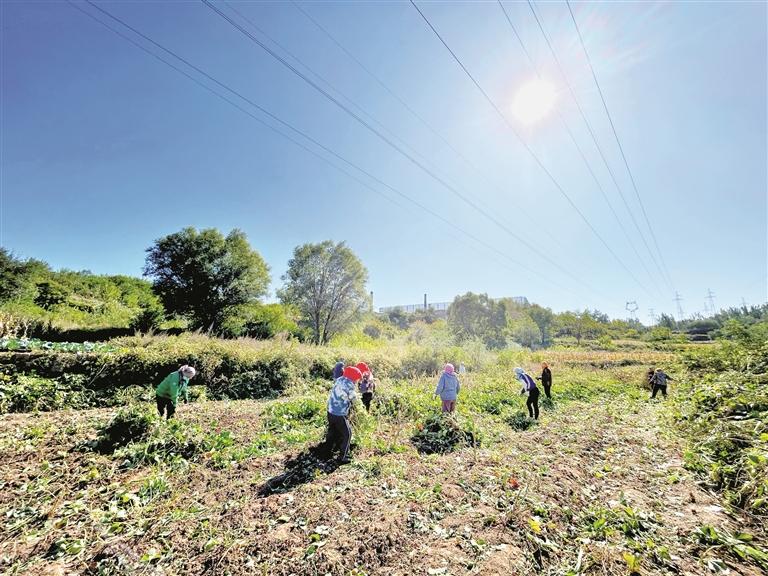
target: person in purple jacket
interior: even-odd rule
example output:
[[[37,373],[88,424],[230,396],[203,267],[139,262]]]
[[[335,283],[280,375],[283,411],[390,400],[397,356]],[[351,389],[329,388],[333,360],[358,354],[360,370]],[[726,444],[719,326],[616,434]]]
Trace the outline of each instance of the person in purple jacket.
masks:
[[[528,393],[528,398],[526,404],[531,418],[539,419],[539,407],[538,403],[539,397],[539,391],[533,378],[526,373],[522,368],[516,367],[514,371],[517,378],[523,385],[522,394]]]

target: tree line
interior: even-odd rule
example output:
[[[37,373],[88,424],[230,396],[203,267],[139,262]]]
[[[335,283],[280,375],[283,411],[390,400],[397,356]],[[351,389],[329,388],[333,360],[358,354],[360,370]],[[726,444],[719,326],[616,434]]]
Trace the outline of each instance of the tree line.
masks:
[[[53,271],[47,263],[34,259],[21,260],[0,246],[0,336],[37,334],[71,328],[110,328],[145,332],[153,330],[197,330],[223,337],[269,338],[282,334],[322,345],[372,312],[366,285],[369,275],[361,260],[342,242],[307,243],[295,248],[277,293],[278,303],[265,303],[271,279],[269,266],[242,231],[235,229],[225,235],[216,229],[185,228],[155,241],[147,250],[142,279],[120,275],[97,275],[87,271]],[[456,297],[448,309],[445,323],[456,341],[479,340],[489,349],[502,349],[514,343],[531,348],[546,348],[557,338],[573,338],[576,342],[639,337],[660,341],[673,339],[676,332],[703,338],[737,332],[737,328],[768,318],[768,306],[738,308],[719,312],[709,318],[697,318],[679,322],[664,314],[656,326],[648,328],[636,320],[609,319],[607,315],[597,310],[556,313],[538,304],[522,304],[511,299],[493,299],[484,294],[467,293]],[[433,310],[427,309],[408,314],[397,308],[376,319],[403,331],[418,321],[428,326],[439,320]],[[369,323],[365,333],[377,338],[381,329]]]
[[[219,336],[267,338],[283,333],[320,344],[327,342],[346,324],[368,309],[369,301],[365,287],[369,274],[358,257],[343,243],[325,242],[301,245],[295,249],[277,296],[281,302],[269,304],[264,302],[271,279],[269,267],[260,254],[251,247],[244,232],[236,229],[225,235],[215,229],[199,230],[190,227],[156,240],[147,250],[143,273],[146,280],[124,276],[95,275],[88,271],[54,271],[44,262],[34,259],[22,260],[0,247],[0,327],[5,334],[22,332],[25,336],[35,326],[57,324],[62,327],[81,326],[108,326],[147,331],[169,326],[202,331]]]

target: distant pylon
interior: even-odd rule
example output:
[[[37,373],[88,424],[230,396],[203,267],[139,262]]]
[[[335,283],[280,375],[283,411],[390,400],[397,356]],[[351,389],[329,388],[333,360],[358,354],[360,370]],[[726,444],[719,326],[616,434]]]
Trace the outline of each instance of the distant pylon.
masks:
[[[639,308],[636,301],[627,301],[626,304],[625,309],[630,313],[630,317],[634,320],[636,320],[636,312]]]
[[[649,315],[651,319],[652,325],[655,325],[657,322],[657,320],[654,308],[650,308],[649,311]]]
[[[683,311],[681,303],[683,299],[680,294],[676,290],[674,301],[675,301],[677,305],[678,317],[678,321],[682,321],[683,319]]]
[[[709,309],[710,313],[715,314],[715,310],[714,299],[715,296],[711,289],[708,289],[707,300],[709,304]]]

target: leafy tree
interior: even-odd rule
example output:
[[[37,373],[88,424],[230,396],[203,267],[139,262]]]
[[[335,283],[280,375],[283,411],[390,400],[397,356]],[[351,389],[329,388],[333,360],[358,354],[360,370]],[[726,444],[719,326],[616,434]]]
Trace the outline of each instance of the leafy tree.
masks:
[[[61,284],[55,281],[49,280],[36,283],[37,291],[37,295],[33,302],[45,310],[51,310],[55,307],[66,302],[69,294],[69,290]]]
[[[212,331],[220,329],[223,323],[239,306],[256,301],[266,294],[270,279],[268,266],[259,254],[251,248],[244,233],[236,228],[225,237],[217,229],[206,229],[198,232],[195,228],[189,227],[178,232],[159,239],[149,249],[143,274],[153,279],[153,288],[160,298],[167,312],[189,318],[191,328],[201,328]]]
[[[288,265],[288,270],[282,278],[286,284],[277,292],[283,303],[295,306],[300,312],[302,324],[310,329],[313,341],[318,344],[326,343],[369,306],[369,299],[365,287],[368,277],[367,270],[359,259],[343,242],[335,244],[329,240],[318,244],[305,244],[296,248]]]
[[[269,304],[251,303],[239,307],[225,322],[223,326],[224,334],[231,337],[247,337],[259,339],[267,339],[272,338],[279,334],[286,334],[294,336],[303,337],[303,333],[296,321],[299,313],[293,308],[276,303]]]
[[[605,333],[605,327],[593,317],[589,311],[585,311],[581,313],[567,312],[560,314],[557,318],[558,334],[575,337],[579,344],[583,338],[596,338]]]
[[[541,332],[538,326],[528,315],[509,322],[509,328],[510,335],[515,342],[530,349],[542,344],[542,337]]]
[[[19,260],[9,251],[4,248],[0,247],[0,304],[18,296],[22,291],[28,279],[28,270],[24,262]]]
[[[407,329],[410,323],[408,315],[405,312],[401,307],[395,307],[387,313],[387,317],[389,322],[401,329]]]
[[[457,296],[448,308],[448,324],[457,338],[461,341],[476,337],[481,338],[488,348],[501,348],[505,346],[505,330],[507,326],[507,315],[506,308],[502,302],[495,302],[485,294],[476,294],[469,292],[462,296]]]
[[[545,347],[551,343],[551,331],[553,327],[555,316],[549,308],[545,308],[537,304],[532,304],[527,310],[528,315],[536,325],[538,327],[540,334],[540,346]]]
[[[657,325],[663,327],[667,328],[670,330],[675,330],[677,326],[677,323],[673,317],[663,312],[660,317],[659,321]]]

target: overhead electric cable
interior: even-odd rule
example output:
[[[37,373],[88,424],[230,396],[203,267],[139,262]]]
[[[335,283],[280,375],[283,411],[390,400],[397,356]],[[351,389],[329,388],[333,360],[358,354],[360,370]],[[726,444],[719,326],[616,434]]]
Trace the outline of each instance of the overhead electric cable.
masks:
[[[576,19],[568,0],[565,1],[578,36],[580,44],[585,55],[595,84],[596,86],[613,134],[619,149],[623,162],[628,174],[639,205],[660,260],[662,268],[667,280],[671,286],[675,286],[669,273],[662,253],[659,246],[649,218],[643,203],[634,177],[627,160],[625,152],[606,102],[602,89],[599,82]]]
[[[460,232],[469,238],[521,268],[541,278],[565,293],[574,296],[573,292],[537,271],[515,260],[495,247],[463,229],[431,209],[397,189],[385,183],[372,174],[343,157],[304,132],[281,119],[239,92],[218,80],[203,70],[99,6],[90,0],[84,0],[91,6],[145,40],[260,111],[264,114],[356,170],[360,172],[446,224],[451,228]],[[186,77],[209,92],[236,108],[272,131],[292,142],[307,152],[327,163],[361,185],[388,200],[397,204],[396,201],[310,148],[303,143],[266,122],[245,108],[215,90],[176,65],[150,50],[79,6],[71,0],[66,0],[71,6],[143,51]],[[507,266],[509,270],[517,271]]]
[[[557,110],[557,115],[574,145],[608,207],[629,245],[648,276],[653,277],[644,260],[640,255],[626,228],[622,223],[614,207],[601,183],[569,125],[567,121],[561,112]],[[521,37],[513,23],[504,5],[501,0],[497,0],[500,7],[531,68],[539,79],[542,80],[542,76],[539,71],[538,67],[526,47]],[[657,286],[654,282],[652,286],[656,287],[661,296]],[[654,258],[652,252],[650,257]],[[564,79],[568,83],[567,78]]]
[[[301,13],[348,57],[354,62],[386,92],[399,103],[449,150],[453,153],[490,186],[506,197],[517,211],[527,218],[533,221],[534,217],[515,201],[513,197],[490,179],[478,166],[459,150],[442,134],[435,128],[417,111],[392,89],[375,73],[367,66],[351,51],[344,46],[334,35],[295,0],[290,1]],[[564,245],[551,234],[545,227],[539,229],[559,248],[565,250]]]
[[[623,190],[598,140],[595,132],[582,106],[554,48],[549,35],[544,28],[543,23],[530,0],[527,3],[562,78],[565,83],[574,102],[603,163],[626,209],[635,228],[653,263],[665,280],[664,272],[646,239],[645,235],[635,216],[634,210],[630,207]],[[629,238],[627,230],[622,226],[622,230],[629,241],[639,260],[645,265],[633,243]],[[646,271],[650,277],[650,272],[646,267]],[[667,285],[672,290],[672,284]],[[508,22],[512,23],[507,16]],[[503,4],[499,1],[504,10]]]
[[[505,124],[529,153],[536,163],[562,195],[613,257],[630,276],[649,296],[654,297],[651,293],[603,238],[566,192],[554,176],[543,163],[502,112],[454,52],[414,1],[409,0],[438,39],[448,51],[456,62],[500,117]]]
[[[428,167],[415,158],[329,92],[298,69],[211,2],[207,0],[202,0],[203,3],[275,59],[368,130],[453,194],[477,211],[550,264],[575,281],[592,290],[597,290],[586,284],[582,278],[577,277],[535,246],[517,234],[510,228],[485,209],[469,198]]]

